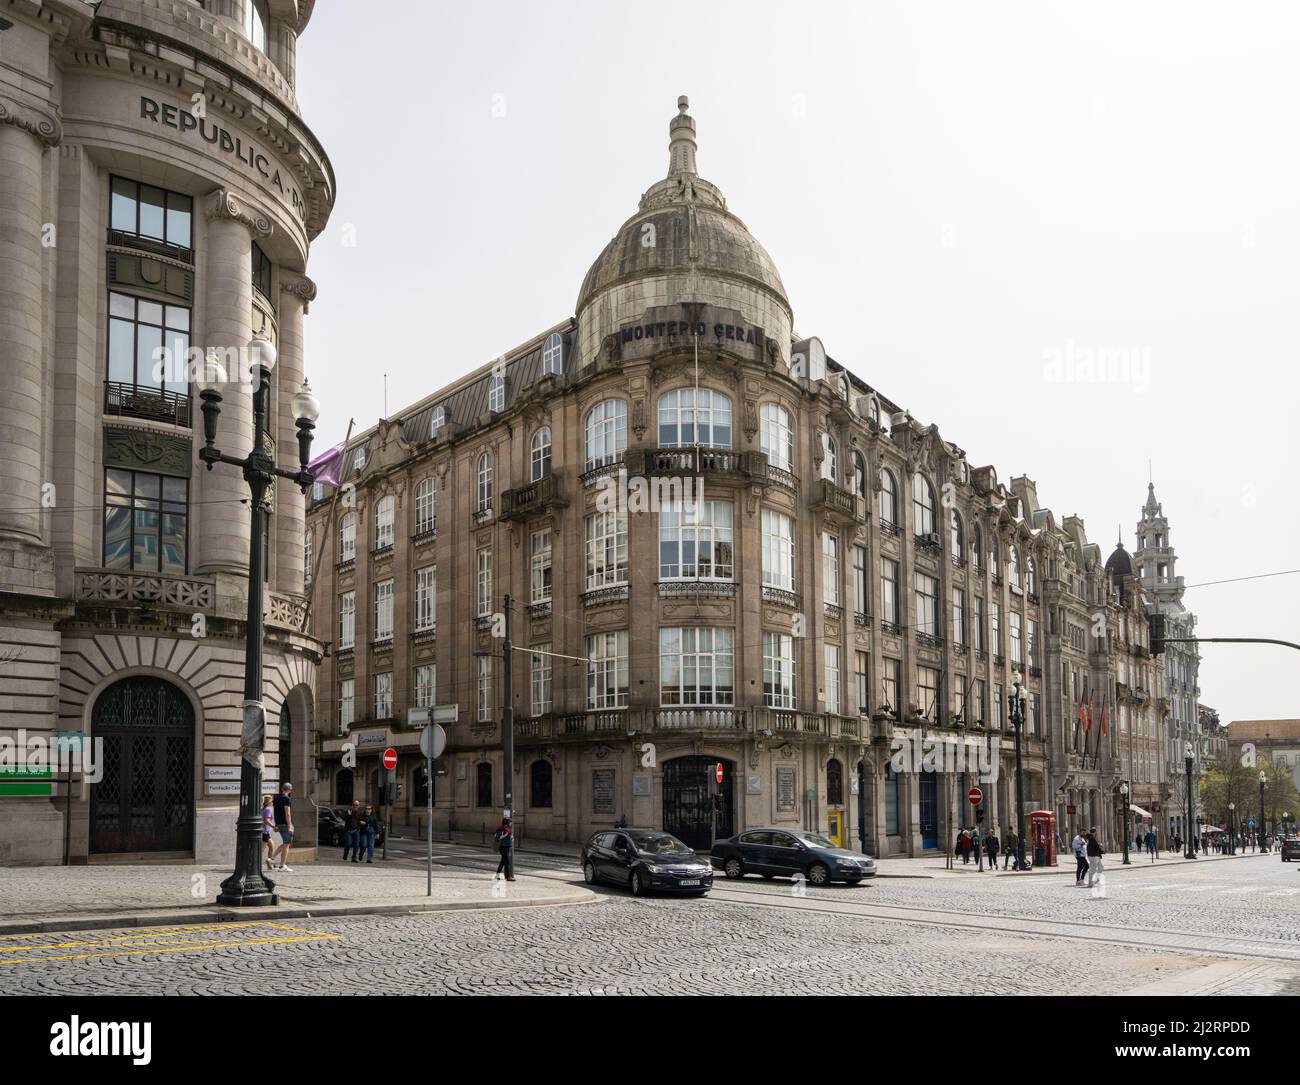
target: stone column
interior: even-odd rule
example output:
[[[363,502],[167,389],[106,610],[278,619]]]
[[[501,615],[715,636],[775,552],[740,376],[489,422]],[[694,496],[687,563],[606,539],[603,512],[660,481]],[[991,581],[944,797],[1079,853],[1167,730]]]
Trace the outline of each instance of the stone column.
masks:
[[[42,453],[48,413],[44,399],[43,352],[43,156],[45,147],[58,144],[62,130],[56,118],[0,96],[0,465],[0,538],[38,545],[43,541],[39,511],[43,478]],[[0,587],[11,586],[6,579]]]
[[[206,271],[204,279],[206,323],[203,338],[194,345],[217,351],[228,373],[217,434],[217,446],[233,456],[246,456],[253,444],[253,403],[247,371],[247,346],[252,334],[252,237],[268,238],[273,230],[269,219],[223,189],[211,195],[206,211]],[[247,577],[250,549],[249,491],[238,468],[218,463],[211,471],[198,470],[198,520],[196,573],[231,573]],[[196,409],[196,433],[202,434],[202,417]]]
[[[298,463],[297,427],[293,412],[293,399],[303,383],[305,369],[303,319],[316,295],[316,285],[308,278],[283,271],[280,284],[282,303],[279,319],[279,359],[276,371],[277,402],[276,435],[278,464],[288,469]],[[304,597],[304,541],[306,496],[288,480],[278,480],[276,488],[275,515],[273,519],[274,541],[277,557],[274,585],[276,591]],[[313,444],[313,456],[322,450]]]

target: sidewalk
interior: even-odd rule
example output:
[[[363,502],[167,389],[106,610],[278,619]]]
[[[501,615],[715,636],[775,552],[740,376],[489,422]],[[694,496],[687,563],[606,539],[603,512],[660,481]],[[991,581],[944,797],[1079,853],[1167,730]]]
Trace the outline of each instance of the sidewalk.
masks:
[[[0,934],[8,934],[132,926],[150,926],[385,913],[407,913],[434,910],[476,909],[583,903],[597,899],[586,888],[520,875],[515,883],[497,882],[487,872],[446,874],[435,868],[432,897],[426,895],[426,871],[377,860],[374,866],[346,864],[332,859],[293,866],[288,873],[271,872],[280,903],[265,908],[233,908],[214,904],[221,882],[232,873],[229,867],[140,864],[6,868],[0,875]]]

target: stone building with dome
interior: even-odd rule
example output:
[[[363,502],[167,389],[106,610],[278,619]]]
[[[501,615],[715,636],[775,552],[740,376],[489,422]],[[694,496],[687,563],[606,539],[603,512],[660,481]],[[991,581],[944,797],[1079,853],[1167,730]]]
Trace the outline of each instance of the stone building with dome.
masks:
[[[317,290],[305,273],[310,243],[324,228],[336,196],[332,166],[301,112],[295,85],[297,45],[312,16],[313,0],[12,0],[0,5],[0,465],[0,741],[86,740],[99,751],[98,772],[0,772],[0,863],[81,863],[121,857],[227,862],[234,856],[250,541],[249,489],[236,468],[203,471],[197,456],[203,437],[185,355],[213,348],[240,355],[257,334],[277,347],[268,436],[286,467],[298,466],[292,400],[305,378],[304,318]],[[315,671],[323,646],[305,632],[304,495],[283,482],[274,493],[265,553],[265,699],[269,720],[265,787],[310,775]],[[252,397],[232,388],[222,414],[220,445],[237,456],[252,448]],[[310,846],[315,819],[300,816],[300,839]]]
[[[502,698],[514,706],[516,826],[523,837],[581,840],[620,821],[669,830],[694,846],[754,827],[813,829],[879,857],[945,850],[961,824],[973,822],[967,789],[984,787],[983,825],[1005,835],[1016,819],[1011,691],[1024,688],[1023,808],[1089,818],[1116,841],[1119,728],[1097,743],[1102,699],[1115,696],[1113,653],[1128,629],[1123,601],[1077,517],[1055,518],[1026,477],[1006,483],[929,423],[892,400],[880,381],[850,372],[813,336],[796,332],[792,306],[772,259],[697,168],[696,126],[683,97],[669,126],[669,166],[590,267],[573,311],[512,351],[351,439],[341,491],[318,488],[308,511],[308,546],[320,571],[312,583],[312,633],[331,647],[320,668],[321,801],[376,800],[380,751],[399,751],[397,824],[421,828],[431,787],[436,831],[491,828],[503,809]],[[446,753],[430,781],[409,718],[435,704],[457,707]],[[498,614],[512,597],[513,683],[505,690]],[[1089,693],[1099,709],[1087,741],[1072,728]]]

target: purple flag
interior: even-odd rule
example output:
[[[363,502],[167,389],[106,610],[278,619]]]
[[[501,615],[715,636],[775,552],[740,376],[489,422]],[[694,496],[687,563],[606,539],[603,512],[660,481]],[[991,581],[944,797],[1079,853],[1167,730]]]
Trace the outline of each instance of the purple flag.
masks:
[[[339,486],[341,472],[346,445],[346,441],[326,451],[309,463],[308,469],[313,475],[315,482],[332,486]]]

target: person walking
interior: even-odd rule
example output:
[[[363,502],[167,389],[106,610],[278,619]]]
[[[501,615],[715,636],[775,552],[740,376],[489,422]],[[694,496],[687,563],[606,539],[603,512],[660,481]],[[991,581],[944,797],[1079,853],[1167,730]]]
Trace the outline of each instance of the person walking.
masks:
[[[273,868],[275,847],[271,834],[274,828],[274,816],[272,796],[268,794],[262,797],[262,843],[265,850],[265,860],[268,868]]]
[[[294,831],[291,805],[293,785],[288,782],[283,782],[278,793],[273,800],[273,816],[276,827],[282,841],[277,853],[279,857],[278,867],[279,871],[292,872],[287,866],[287,854],[294,837]]]
[[[365,817],[359,799],[354,799],[345,816],[345,842],[343,856],[344,862],[348,861],[350,850],[353,863],[358,861],[362,824]]]
[[[972,832],[971,837],[971,851],[978,870],[982,871],[982,843],[977,826]]]
[[[366,854],[366,863],[373,863],[374,847],[379,827],[379,820],[373,805],[367,804],[361,820],[361,825],[357,855]]]
[[[1000,850],[1000,843],[994,828],[990,827],[985,842],[984,850],[988,860],[988,867],[990,871],[996,871],[997,867],[997,862]]]
[[[1104,852],[1096,836],[1096,830],[1094,826],[1088,830],[1085,847],[1088,865],[1088,878],[1087,887],[1092,888],[1096,879],[1100,877],[1104,879],[1104,873],[1103,860]]]
[[[1087,872],[1089,867],[1086,842],[1081,826],[1073,838],[1071,845],[1073,853],[1076,859],[1076,887],[1084,887],[1084,876]]]
[[[1148,829],[1145,840],[1146,844],[1146,848],[1150,857],[1151,862],[1154,862],[1156,850],[1156,836],[1153,829]]]
[[[501,875],[504,870],[505,880],[513,882],[515,879],[513,865],[513,831],[510,817],[503,817],[502,822],[494,834],[494,839],[499,849],[500,859],[496,874]]]
[[[1012,864],[1016,865],[1018,870],[1018,855],[1019,841],[1017,833],[1013,830],[1007,832],[1007,837],[1004,846],[1004,861],[1003,870],[1008,869]]]

